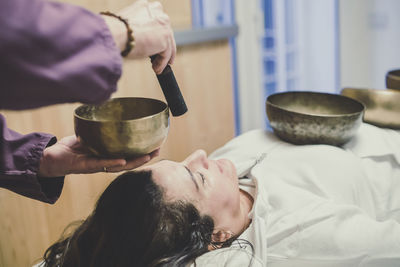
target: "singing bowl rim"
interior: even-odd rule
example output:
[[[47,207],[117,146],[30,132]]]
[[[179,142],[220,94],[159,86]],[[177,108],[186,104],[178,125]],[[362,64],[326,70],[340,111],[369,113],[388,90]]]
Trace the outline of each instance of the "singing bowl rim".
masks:
[[[74,114],[74,126],[76,136],[80,138],[85,146],[96,156],[110,158],[129,158],[147,154],[161,146],[167,138],[169,130],[169,112],[168,105],[164,102],[156,99],[139,97],[122,97],[120,98],[113,98],[99,105],[89,104],[84,104],[76,108]],[[108,106],[111,112],[107,114],[108,108],[107,104],[111,101],[122,101],[127,101],[121,104],[121,110],[117,109],[122,115],[113,117],[114,114],[112,105]],[[96,113],[96,106],[101,106],[105,104],[105,109],[101,109],[98,113],[99,117],[90,117]],[[138,126],[139,132],[133,135],[130,134],[126,135],[127,131],[129,132]],[[137,107],[133,104],[138,101],[145,101],[145,103],[139,103]],[[138,110],[142,108],[146,109],[142,113]],[[159,107],[152,108],[155,102]],[[117,132],[124,128],[126,132]],[[129,106],[130,102],[134,105]],[[112,115],[107,118],[108,114]],[[79,109],[82,113],[78,113]],[[128,115],[128,117],[123,116]]]
[[[400,69],[392,69],[394,70],[389,70],[386,74],[385,78],[386,88],[394,90],[400,90]]]
[[[391,88],[377,89],[373,88],[355,87],[343,87],[341,91],[341,92],[352,91],[356,92],[356,91],[368,93],[369,94],[383,96],[388,98],[394,95],[399,96],[400,94],[399,90]],[[347,98],[347,94],[342,96],[346,96]]]
[[[133,119],[117,120],[119,119],[93,119],[81,116],[77,113],[79,110],[85,107],[90,106],[94,106],[94,104],[83,104],[74,109],[74,117],[75,117],[81,120],[90,122],[95,123],[130,123],[135,121],[139,121],[149,119],[151,119],[162,114],[166,112],[168,113],[167,116],[169,116],[169,109],[168,105],[164,102],[160,100],[152,98],[142,97],[118,97],[116,98],[112,98],[100,104],[99,103],[100,107],[102,104],[109,103],[112,101],[131,100],[142,100],[149,101],[154,103],[158,103],[164,106],[161,110],[153,114]]]
[[[390,70],[386,73],[386,77],[390,77],[392,79],[400,81],[400,69],[392,69],[394,70]]]
[[[355,135],[360,127],[365,109],[364,105],[358,101],[341,95],[328,93],[308,91],[290,91],[271,95],[267,98],[266,105],[267,116],[271,126],[275,134],[284,141],[298,145],[315,144],[325,144],[329,145],[340,146],[351,140]],[[324,98],[324,102],[319,103],[319,107],[325,107],[334,103],[340,102],[339,111],[342,106],[348,107],[343,103],[343,99],[354,106],[344,112],[339,112],[335,110],[339,114],[319,114],[316,112],[310,112],[294,111],[286,106],[295,96],[295,94],[301,94],[306,97],[309,97],[316,94]],[[291,94],[291,98],[287,99],[287,103],[282,103],[275,104],[271,103],[271,96],[277,96],[279,98],[281,94]],[[308,102],[303,102],[302,105],[307,107]],[[316,101],[317,96],[311,100]],[[332,97],[336,100],[332,101]]]
[[[288,91],[286,92],[280,92],[272,94],[268,96],[266,101],[266,105],[270,105],[278,109],[285,110],[283,111],[301,115],[307,117],[330,118],[349,117],[357,115],[361,113],[365,112],[365,105],[359,101],[343,95],[328,93],[323,92],[305,91]],[[361,109],[355,112],[338,114],[322,114],[308,113],[296,111],[289,109],[278,104],[272,103],[271,100],[272,98],[281,96],[282,95],[290,95],[288,94],[315,95],[333,97],[341,99],[347,99],[345,100],[354,103],[352,104],[358,105]]]
[[[400,119],[397,120],[385,117],[385,119],[379,118],[377,116],[377,112],[387,112],[386,115],[390,114],[393,115],[397,113],[400,108],[399,106],[397,109],[391,110],[386,108],[389,103],[389,105],[393,104],[400,103],[400,90],[392,89],[388,88],[384,89],[364,88],[360,87],[346,87],[341,90],[341,94],[343,94],[349,97],[356,98],[361,102],[366,101],[365,106],[366,107],[365,114],[363,120],[368,123],[381,127],[396,129],[400,129]]]

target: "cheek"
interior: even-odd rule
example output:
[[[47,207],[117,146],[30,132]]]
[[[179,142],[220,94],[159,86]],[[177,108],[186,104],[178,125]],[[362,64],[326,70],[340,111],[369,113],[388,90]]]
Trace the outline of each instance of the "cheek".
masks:
[[[220,160],[222,161],[224,166],[224,170],[223,174],[228,178],[232,180],[236,180],[237,182],[237,174],[236,169],[232,161],[225,159]]]
[[[240,209],[239,201],[239,197],[237,197],[233,194],[224,194],[220,193],[213,196],[213,199],[209,198],[207,207],[204,213],[212,217],[216,226],[225,225],[233,220],[237,214]]]
[[[218,206],[219,209],[236,209],[239,205],[239,190],[238,186],[233,183],[224,183],[221,187],[220,185],[221,190],[216,190],[213,195],[214,203],[215,206]]]

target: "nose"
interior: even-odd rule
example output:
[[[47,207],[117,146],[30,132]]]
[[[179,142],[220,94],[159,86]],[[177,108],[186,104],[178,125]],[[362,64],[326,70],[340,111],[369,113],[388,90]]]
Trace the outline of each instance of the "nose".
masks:
[[[188,167],[201,167],[207,169],[208,169],[208,162],[207,153],[203,150],[197,150],[194,152],[185,159],[184,162]]]

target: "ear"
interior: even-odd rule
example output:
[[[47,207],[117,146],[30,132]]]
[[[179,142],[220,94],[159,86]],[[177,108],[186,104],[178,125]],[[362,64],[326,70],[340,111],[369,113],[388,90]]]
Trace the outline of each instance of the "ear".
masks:
[[[215,242],[224,242],[233,236],[233,233],[231,231],[221,230],[214,230],[213,234],[212,235],[212,241]]]
[[[222,243],[231,238],[232,236],[233,238],[233,234],[231,231],[221,230],[214,230],[214,233],[213,231],[212,236],[211,241],[214,243]],[[210,245],[208,250],[211,250],[222,247],[221,246],[221,245]]]

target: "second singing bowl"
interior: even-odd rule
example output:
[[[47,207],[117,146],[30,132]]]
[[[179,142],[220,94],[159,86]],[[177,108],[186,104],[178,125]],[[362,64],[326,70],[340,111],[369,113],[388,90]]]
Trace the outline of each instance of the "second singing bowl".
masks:
[[[273,94],[268,97],[266,103],[266,109],[268,118],[275,134],[285,141],[296,144],[326,144],[339,146],[349,141],[356,133],[361,124],[364,111],[364,107],[362,103],[344,96],[334,94],[311,92],[286,92]]]
[[[396,69],[398,70],[394,70],[388,71],[385,78],[386,82],[386,86],[387,88],[400,90],[400,69]]]
[[[167,137],[169,128],[169,112],[167,104],[159,100],[147,98],[128,97],[126,98],[114,98],[100,105],[82,105],[75,109],[74,116],[75,132],[80,141],[92,152],[99,157],[112,158],[130,158],[150,153],[160,147]]]
[[[365,105],[366,109],[364,117],[364,121],[381,127],[400,129],[400,91],[398,90],[385,89],[381,90],[377,89],[359,88],[344,88],[341,92],[341,94],[352,98],[357,100],[361,102]]]

